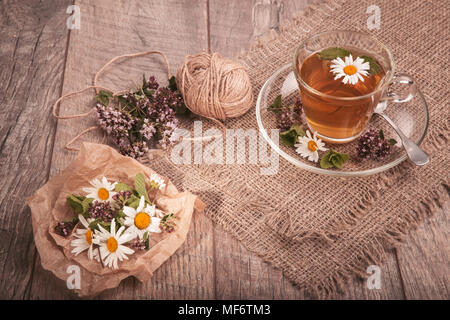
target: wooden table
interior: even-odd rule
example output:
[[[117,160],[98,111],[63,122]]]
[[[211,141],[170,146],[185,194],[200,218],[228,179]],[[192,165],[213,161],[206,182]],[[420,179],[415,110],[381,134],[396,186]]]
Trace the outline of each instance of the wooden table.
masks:
[[[0,66],[1,82],[0,155],[2,187],[0,191],[0,299],[71,299],[76,297],[64,283],[42,268],[33,240],[30,212],[24,200],[51,177],[67,166],[76,154],[63,149],[67,141],[87,126],[85,121],[56,121],[51,114],[51,106],[61,94],[80,89],[91,83],[94,72],[109,59],[120,54],[150,50],[161,50],[167,54],[174,72],[185,56],[209,48],[231,58],[247,47],[252,39],[271,28],[276,29],[281,22],[306,6],[309,0],[257,1],[227,0],[192,1],[172,0],[134,1],[75,1],[81,10],[80,29],[69,30],[65,25],[69,15],[66,10],[73,0],[52,0],[44,1],[0,0]],[[295,287],[278,271],[247,250],[237,241],[215,225],[204,215],[196,214],[185,244],[159,269],[148,283],[141,284],[135,278],[128,278],[116,289],[102,293],[98,298],[163,299],[300,299],[309,298],[302,290]],[[335,294],[334,299],[449,299],[449,281],[448,204],[409,236],[401,247],[389,253],[389,257],[382,267],[382,289],[369,290],[363,281],[355,281],[342,293]],[[86,98],[62,104],[63,115],[87,110]],[[100,133],[91,133],[85,140],[98,141]],[[146,67],[148,60],[136,62],[138,71]],[[160,65],[151,71],[163,75]]]

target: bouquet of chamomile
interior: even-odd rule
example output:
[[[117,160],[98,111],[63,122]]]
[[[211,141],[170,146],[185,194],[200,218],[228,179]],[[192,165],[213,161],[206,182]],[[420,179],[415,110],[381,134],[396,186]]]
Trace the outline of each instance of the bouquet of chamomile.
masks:
[[[149,179],[145,178],[144,174],[139,173],[135,176],[133,187],[121,181],[113,182],[104,177],[91,180],[90,185],[82,188],[83,194],[71,194],[67,196],[67,204],[74,210],[74,217],[72,221],[58,222],[55,228],[55,232],[64,237],[73,236],[70,245],[74,255],[86,254],[90,260],[99,262],[104,267],[117,269],[120,262],[127,259],[140,250],[149,250],[150,246],[149,239],[156,233],[175,231],[176,225],[176,214],[169,212],[165,212],[158,208],[155,200],[158,193],[163,192],[166,187],[166,181],[156,173],[151,174]]]

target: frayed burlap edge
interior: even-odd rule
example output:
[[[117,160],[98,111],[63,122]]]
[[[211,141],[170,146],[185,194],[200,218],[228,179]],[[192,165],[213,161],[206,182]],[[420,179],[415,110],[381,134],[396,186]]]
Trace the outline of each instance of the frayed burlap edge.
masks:
[[[368,245],[358,255],[359,259],[355,259],[355,263],[342,270],[339,270],[320,281],[306,284],[295,282],[296,274],[288,270],[284,270],[283,265],[277,265],[275,257],[262,254],[258,248],[234,231],[235,226],[228,224],[221,224],[224,229],[232,233],[249,251],[253,252],[276,267],[280,268],[287,277],[297,286],[305,288],[307,292],[318,298],[326,298],[337,291],[343,291],[344,287],[356,276],[367,279],[366,267],[370,264],[380,264],[386,259],[386,251],[391,250],[403,242],[410,231],[416,229],[424,219],[430,217],[450,199],[450,186],[444,182],[428,192],[428,196],[420,200],[418,208],[409,214],[404,216],[402,223],[396,223],[389,226],[383,233],[376,236],[377,241]],[[409,162],[405,162],[385,173],[379,175],[379,180],[372,192],[367,193],[366,197],[356,204],[353,210],[347,212],[336,218],[334,228],[324,231],[307,230],[303,233],[289,236],[289,223],[282,231],[275,218],[277,212],[268,212],[265,221],[269,227],[293,240],[300,241],[306,237],[317,238],[327,241],[331,241],[342,232],[355,224],[366,212],[367,208],[374,204],[382,192],[393,185],[397,179],[403,175],[412,166]],[[300,32],[309,33],[315,25],[320,25],[326,17],[330,16],[346,2],[346,0],[326,0],[325,2],[308,6],[305,10],[299,12],[295,18],[281,25],[279,34],[273,30],[255,41],[248,51],[242,51],[237,57],[250,67],[254,65],[254,57],[267,54],[275,45],[280,43],[280,39],[296,37],[296,29]],[[425,139],[426,150],[431,154],[439,152],[447,145],[450,135],[450,126],[448,121],[441,127],[435,127],[429,131]],[[262,204],[255,204],[259,208]]]

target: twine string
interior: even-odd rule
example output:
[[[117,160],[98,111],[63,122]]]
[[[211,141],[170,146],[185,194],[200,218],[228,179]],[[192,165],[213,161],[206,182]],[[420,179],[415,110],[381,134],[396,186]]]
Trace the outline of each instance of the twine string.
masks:
[[[248,75],[244,67],[230,60],[224,59],[217,53],[210,54],[205,52],[197,55],[187,56],[183,65],[178,71],[176,79],[178,88],[184,99],[186,107],[195,114],[203,117],[219,125],[225,135],[226,128],[222,121],[226,119],[242,115],[251,107],[253,99],[252,89]],[[108,61],[102,68],[95,73],[92,85],[81,90],[62,95],[55,103],[52,108],[54,118],[62,120],[86,117],[93,112],[94,108],[87,112],[72,115],[60,116],[58,108],[63,100],[94,88],[97,95],[99,89],[111,92],[114,97],[128,92],[131,90],[122,90],[114,92],[107,88],[97,85],[99,76],[112,64],[120,59],[139,57],[154,54],[160,55],[164,60],[167,70],[168,79],[170,79],[170,66],[166,55],[159,51],[154,50],[117,56]],[[100,127],[94,126],[84,130],[72,139],[65,145],[65,149],[79,152],[79,148],[70,146],[83,135]],[[220,137],[220,135],[202,137],[184,138],[191,141],[206,140]],[[101,144],[105,141],[106,136],[105,132]]]
[[[185,57],[185,61],[177,73],[177,82],[178,88],[183,96],[186,107],[194,113],[209,118],[219,119],[223,121],[229,118],[237,117],[243,115],[252,106],[253,96],[251,83],[246,69],[240,64],[231,60],[222,58],[220,54],[216,53],[211,54],[204,52],[199,54]]]
[[[93,126],[91,127],[86,129],[81,132],[76,136],[69,141],[65,146],[66,149],[72,151],[80,151],[80,149],[76,147],[72,147],[71,144],[87,133],[96,129],[101,129],[101,127],[99,126]],[[103,136],[101,141],[102,145],[105,141],[106,139],[106,134],[104,131]]]
[[[78,114],[70,115],[63,116],[59,115],[59,107],[62,101],[68,98],[82,93],[90,89],[95,89],[96,94],[98,94],[98,89],[104,90],[113,93],[113,97],[130,91],[128,90],[122,90],[115,92],[107,88],[97,85],[98,78],[101,73],[110,65],[116,61],[122,58],[129,58],[143,56],[153,54],[158,54],[162,56],[164,60],[166,65],[168,78],[170,78],[170,66],[167,58],[163,52],[157,51],[148,51],[132,54],[127,54],[119,56],[114,57],[103,66],[94,76],[93,85],[87,87],[79,91],[71,92],[60,97],[54,104],[52,109],[52,113],[55,118],[59,120],[73,119],[78,118],[82,118],[87,116],[91,114],[95,109],[93,108],[87,112]],[[78,151],[81,149],[70,146],[81,137],[87,133],[96,129],[101,128],[98,126],[94,126],[84,130],[69,141],[65,146],[66,150],[74,151]],[[106,139],[106,133],[104,133],[102,138],[101,143],[104,143]]]

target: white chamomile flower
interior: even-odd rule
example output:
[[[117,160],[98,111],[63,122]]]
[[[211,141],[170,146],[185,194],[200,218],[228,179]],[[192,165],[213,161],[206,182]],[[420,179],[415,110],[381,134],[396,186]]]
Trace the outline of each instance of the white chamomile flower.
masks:
[[[116,233],[116,224],[115,219],[112,219],[110,227],[110,231],[105,230],[102,226],[98,225],[100,231],[96,229],[93,241],[95,244],[99,245],[101,258],[104,263],[104,265],[116,269],[118,268],[118,260],[123,261],[128,259],[127,255],[133,254],[135,251],[128,247],[123,245],[124,243],[128,242],[133,239],[129,234],[124,232],[125,230],[125,226],[120,227]]]
[[[126,232],[129,233],[135,238],[136,236],[142,239],[145,233],[148,232],[161,233],[160,224],[161,219],[157,215],[157,210],[155,205],[146,205],[143,195],[140,200],[139,206],[135,209],[131,207],[125,206],[123,207],[123,211],[126,216],[125,218],[124,225],[128,227]]]
[[[323,146],[326,145],[317,137],[315,131],[312,138],[309,130],[306,130],[306,136],[303,137],[299,136],[297,141],[300,143],[295,144],[296,152],[300,154],[303,158],[308,158],[309,161],[318,162],[319,158],[318,151],[324,151],[329,150]]]
[[[360,79],[363,83],[364,81],[363,75],[366,76],[368,75],[368,71],[370,68],[369,62],[364,62],[364,59],[357,57],[354,61],[351,54],[345,57],[345,61],[340,57],[331,61],[332,63],[330,66],[332,71],[335,75],[334,80],[344,77],[341,81],[345,84],[349,83],[355,85]]]
[[[89,228],[89,224],[93,219],[86,220],[82,215],[79,215],[79,222],[86,228],[77,228],[77,229],[74,235],[77,239],[71,240],[71,246],[75,248],[71,251],[76,255],[88,249],[88,256],[90,260],[95,259],[99,261],[98,251],[93,249],[93,231]]]
[[[84,188],[83,189],[84,192],[88,193],[86,197],[88,198],[92,198],[100,202],[112,201],[112,198],[117,192],[114,191],[116,183],[118,182],[112,183],[108,182],[108,181],[104,176],[100,182],[98,179],[94,179],[89,183],[94,187]]]
[[[166,185],[164,180],[162,177],[155,173],[152,173],[150,177],[149,182],[150,187],[154,190],[163,190]]]

